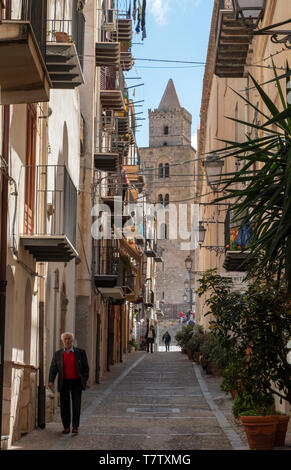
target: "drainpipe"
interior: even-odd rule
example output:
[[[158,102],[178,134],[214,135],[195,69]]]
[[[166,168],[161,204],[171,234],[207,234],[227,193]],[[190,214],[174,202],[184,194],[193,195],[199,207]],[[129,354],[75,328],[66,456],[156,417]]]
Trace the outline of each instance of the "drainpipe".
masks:
[[[7,281],[6,276],[7,254],[7,224],[8,202],[8,180],[5,175],[2,178],[2,192],[1,215],[1,238],[0,261],[0,450],[2,447],[2,425],[3,403],[3,390],[4,368],[5,335],[6,298],[6,291]],[[9,137],[10,115],[10,106],[5,104],[4,109],[3,140],[3,158],[8,166],[9,154]]]
[[[38,397],[38,427],[44,430],[45,426],[45,403],[46,401],[45,397],[44,374],[44,352],[43,354],[44,346],[44,301],[40,299],[39,304],[39,374]]]
[[[123,352],[122,345],[122,303],[120,306],[120,362],[123,362],[123,358],[122,353]]]

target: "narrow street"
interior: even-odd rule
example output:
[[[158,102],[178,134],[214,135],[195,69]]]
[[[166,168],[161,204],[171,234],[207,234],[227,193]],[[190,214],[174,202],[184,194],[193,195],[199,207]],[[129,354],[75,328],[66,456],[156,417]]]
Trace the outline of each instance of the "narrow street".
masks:
[[[53,421],[47,424],[44,430],[36,430],[21,438],[11,449],[30,450],[188,450],[243,450],[248,448],[241,427],[234,423],[231,414],[232,399],[225,396],[219,387],[221,377],[209,376],[186,356],[180,352],[162,352],[148,353],[139,351],[128,355],[123,363],[116,364],[104,378],[101,384],[94,385],[87,389],[83,396],[80,430],[78,435],[61,435],[62,428],[58,410]]]

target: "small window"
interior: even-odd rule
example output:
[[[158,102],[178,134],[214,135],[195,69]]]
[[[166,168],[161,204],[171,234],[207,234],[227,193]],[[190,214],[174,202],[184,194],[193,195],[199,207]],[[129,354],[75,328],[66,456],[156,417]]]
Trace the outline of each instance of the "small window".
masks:
[[[170,168],[168,163],[166,163],[164,168],[165,174],[165,178],[169,178],[170,174]]]
[[[165,201],[164,199],[165,203],[164,201],[165,206],[168,206],[169,204],[169,194],[166,194],[165,197]]]
[[[164,176],[164,170],[162,162],[160,165],[159,163],[158,172],[158,176],[159,178],[163,178]]]
[[[169,127],[168,126],[164,126],[164,135],[168,135],[169,133]]]
[[[163,196],[164,195],[160,194],[158,196],[158,203],[163,205]]]
[[[163,145],[166,146],[168,145],[167,142],[164,142]]]
[[[161,232],[160,236],[162,240],[167,239],[167,225],[168,224],[165,223],[161,224]]]

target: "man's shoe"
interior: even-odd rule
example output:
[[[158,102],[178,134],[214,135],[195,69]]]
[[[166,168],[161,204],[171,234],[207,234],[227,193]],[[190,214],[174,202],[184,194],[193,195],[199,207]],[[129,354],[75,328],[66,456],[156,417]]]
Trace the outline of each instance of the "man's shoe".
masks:
[[[77,434],[78,432],[78,428],[77,427],[73,427],[72,432],[72,434]]]
[[[70,432],[70,428],[63,428],[65,429],[61,432],[64,434],[68,434]]]

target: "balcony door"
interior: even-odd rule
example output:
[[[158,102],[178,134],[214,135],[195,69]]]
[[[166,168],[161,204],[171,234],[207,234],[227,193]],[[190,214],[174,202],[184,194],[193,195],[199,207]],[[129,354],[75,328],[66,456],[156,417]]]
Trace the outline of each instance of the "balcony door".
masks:
[[[27,121],[26,144],[26,162],[25,185],[25,195],[24,218],[24,234],[32,234],[34,230],[34,216],[35,194],[35,175],[36,153],[36,111],[33,105],[28,105],[27,110]]]

